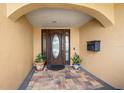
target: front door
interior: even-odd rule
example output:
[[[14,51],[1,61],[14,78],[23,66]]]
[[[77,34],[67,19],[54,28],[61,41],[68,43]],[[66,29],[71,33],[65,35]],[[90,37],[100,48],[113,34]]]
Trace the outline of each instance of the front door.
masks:
[[[69,40],[70,36],[70,30],[68,29],[43,29],[42,32],[42,52],[45,56],[47,60],[47,63],[50,64],[60,64],[62,65],[69,64],[70,58],[70,38]]]

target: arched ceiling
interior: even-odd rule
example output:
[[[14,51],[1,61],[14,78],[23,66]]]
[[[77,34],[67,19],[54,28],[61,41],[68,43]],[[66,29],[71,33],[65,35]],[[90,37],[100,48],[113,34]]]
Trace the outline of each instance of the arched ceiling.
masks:
[[[27,14],[26,15],[27,18],[32,25],[36,27],[79,27],[87,23],[94,18],[92,18],[92,17],[82,12],[72,10],[62,9],[56,9],[44,8],[46,9],[41,9],[35,10]]]
[[[77,4],[67,3],[32,3],[30,4],[7,4],[7,17],[14,21],[15,21],[22,16],[34,10],[36,10],[42,8],[59,8],[64,9],[77,10],[85,13],[93,17],[99,21],[104,27],[106,27],[110,26],[114,24],[114,9],[113,4],[82,4],[84,3],[79,4],[75,3]]]

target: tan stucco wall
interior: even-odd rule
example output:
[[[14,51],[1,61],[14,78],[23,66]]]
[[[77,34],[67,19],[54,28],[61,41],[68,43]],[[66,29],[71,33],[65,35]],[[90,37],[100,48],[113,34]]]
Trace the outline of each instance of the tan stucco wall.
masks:
[[[70,49],[71,47],[70,52],[70,56],[73,57],[74,53],[73,47],[74,48],[75,47],[78,54],[79,54],[79,29],[77,28],[72,28],[70,31]]]
[[[41,53],[41,45],[42,47],[41,42],[41,29],[39,28],[33,28],[33,56],[35,57],[33,57],[35,61],[36,56],[40,53]]]
[[[95,20],[92,21],[87,24],[81,28],[80,33],[80,54],[83,60],[82,65],[82,67],[86,68],[89,71],[106,82],[113,86],[117,88],[123,88],[124,90],[124,74],[123,76],[124,70],[124,4],[117,4],[115,7],[115,20],[116,24],[113,26],[107,28],[103,28],[99,22]],[[91,52],[86,50],[86,41],[90,41],[92,40],[101,40],[101,48],[100,52]]]
[[[70,28],[70,49],[71,47],[70,54],[71,58],[74,54],[73,47],[74,49],[74,46],[79,54],[79,32],[78,28]],[[41,53],[41,45],[42,47],[41,42],[41,28],[34,28],[34,29],[33,33],[34,32],[33,36],[34,36],[33,40],[34,44],[33,47],[34,45],[34,60],[36,56],[38,53]],[[65,29],[67,28],[62,28]],[[50,27],[50,29],[51,29],[51,28]],[[59,27],[59,29],[60,29],[60,28]]]
[[[6,17],[6,5],[4,4],[0,4],[0,89],[17,89],[25,78],[30,70],[31,70],[32,65],[33,53],[33,34],[32,27],[28,22],[25,17],[21,17],[18,21],[14,22],[10,20]]]
[[[107,17],[113,24],[115,23],[114,12],[114,4],[112,3],[97,3],[99,4],[95,3],[77,3],[77,5],[81,5],[87,7],[88,7],[95,10],[96,11],[97,11],[103,14],[103,16],[104,14],[106,18]],[[94,17],[98,20],[106,27],[110,26],[110,24],[108,24],[107,20],[104,18],[100,17],[101,16],[92,11],[86,10],[86,14],[87,13]]]

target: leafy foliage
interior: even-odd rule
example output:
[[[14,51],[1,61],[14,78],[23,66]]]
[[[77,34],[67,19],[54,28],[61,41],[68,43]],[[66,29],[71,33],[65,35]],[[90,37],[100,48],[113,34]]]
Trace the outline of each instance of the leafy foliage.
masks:
[[[74,47],[73,49],[75,53],[73,58],[70,59],[73,61],[73,64],[80,64],[81,60],[82,61],[80,57],[76,52],[76,48]]]
[[[35,62],[40,63],[45,61],[45,59],[44,54],[43,56],[40,52],[36,57]]]
[[[81,60],[79,55],[76,53],[75,53],[73,58],[70,59],[73,61],[73,64],[81,64],[79,63],[83,60]]]

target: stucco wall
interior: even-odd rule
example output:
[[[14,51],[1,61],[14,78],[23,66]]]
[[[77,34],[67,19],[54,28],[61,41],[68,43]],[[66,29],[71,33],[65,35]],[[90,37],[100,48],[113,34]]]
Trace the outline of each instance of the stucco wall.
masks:
[[[83,5],[81,6],[85,5],[83,6],[88,7],[95,10],[96,11],[100,12],[106,16],[104,17],[106,17],[110,20],[112,20],[110,21],[114,24],[115,23],[114,12],[114,4],[112,3],[98,3],[100,4],[94,3],[78,3],[78,5]],[[108,27],[110,24],[107,23],[107,20],[101,17],[94,12],[92,11],[87,10],[86,13],[91,12],[88,14],[92,14],[90,15],[94,17],[101,22],[103,24],[104,24],[105,27]],[[99,17],[98,18],[98,16],[99,16]]]
[[[95,75],[111,85],[117,88],[123,88],[124,90],[124,74],[123,76],[124,70],[124,4],[118,4],[116,5],[115,6],[115,25],[107,28],[103,28],[99,22],[95,20],[92,21],[87,24],[80,29],[80,54],[83,60],[82,65],[85,68]],[[101,40],[101,48],[100,52],[91,52],[86,50],[86,41],[90,41],[92,40]]]
[[[79,30],[76,28],[70,28],[70,49],[71,47],[70,54],[71,58],[74,54],[73,47],[74,49],[74,46],[79,54]],[[41,53],[41,45],[42,47],[41,42],[41,28],[34,28],[34,32],[33,30],[34,34],[33,33],[34,38],[33,40],[34,44],[33,47],[34,45],[34,60],[36,56],[38,53]],[[65,29],[65,28],[64,27],[64,29]]]
[[[31,69],[32,65],[33,53],[33,35],[32,26],[30,25],[25,17],[21,17],[18,21],[14,22],[10,20],[6,17],[6,5],[4,4],[0,4],[0,89],[17,89],[25,78]]]
[[[35,57],[33,57],[35,61],[36,56],[40,53],[41,53],[41,45],[42,47],[41,42],[41,29],[39,28],[33,28],[33,56]]]

